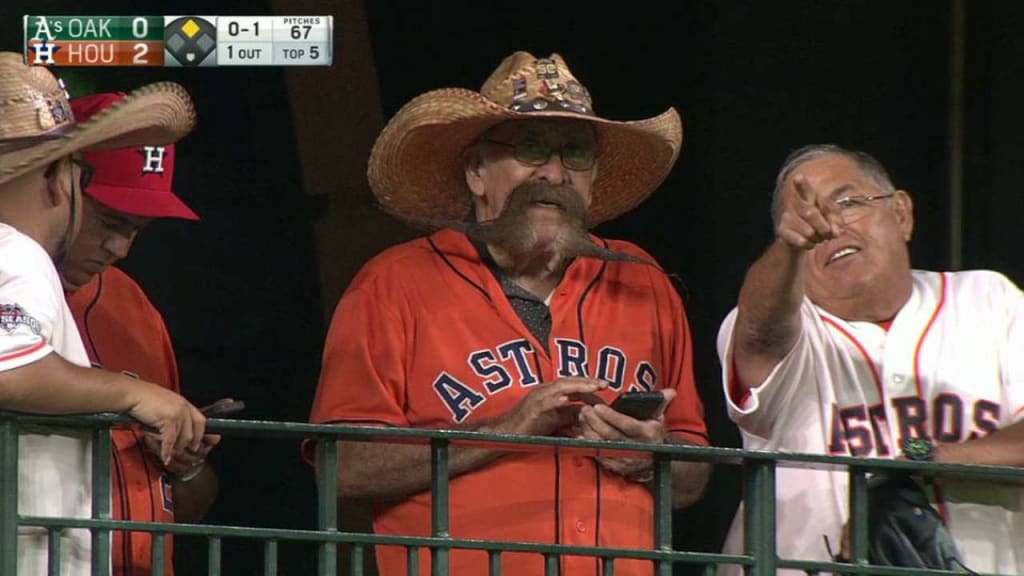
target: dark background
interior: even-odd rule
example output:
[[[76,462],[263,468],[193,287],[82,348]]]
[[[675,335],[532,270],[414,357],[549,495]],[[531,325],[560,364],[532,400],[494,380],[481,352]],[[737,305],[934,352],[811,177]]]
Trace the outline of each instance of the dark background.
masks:
[[[913,194],[917,222],[911,253],[919,268],[996,268],[1018,282],[1024,279],[1024,260],[1017,237],[1024,198],[1020,192],[1024,86],[1021,72],[1023,4],[1012,0],[973,2],[964,8],[963,75],[950,65],[955,3],[933,0],[628,2],[616,3],[446,2],[384,0],[313,2],[101,0],[85,6],[75,2],[5,0],[0,8],[0,49],[21,51],[21,14],[103,14],[336,15],[335,63],[332,69],[230,68],[204,69],[73,69],[66,74],[73,94],[131,88],[165,78],[183,83],[195,99],[200,125],[180,145],[175,189],[204,219],[199,223],[157,221],[141,237],[123,267],[138,279],[165,317],[176,345],[185,393],[198,404],[228,395],[246,400],[250,419],[305,421],[312,401],[327,316],[352,273],[372,254],[414,234],[377,212],[364,182],[367,148],[384,120],[415,95],[444,85],[477,88],[503,57],[520,48],[540,56],[558,51],[593,95],[599,115],[620,120],[650,117],[673,105],[684,117],[685,143],[678,163],[661,189],[638,209],[597,229],[599,235],[634,240],[680,277],[696,344],[696,367],[713,443],[736,447],[739,436],[724,415],[714,344],[718,325],[734,303],[745,270],[772,238],[768,206],[776,169],[789,151],[807,143],[833,142],[871,152],[888,167],[895,183]],[[214,523],[303,528],[315,527],[315,486],[295,443],[231,438],[214,458],[222,481],[221,495],[207,519]],[[718,470],[705,501],[675,516],[678,549],[717,551],[739,498],[738,478],[733,470]],[[964,123],[962,254],[951,248],[950,154],[953,116]],[[230,538],[224,545],[224,574],[254,574],[261,568],[260,547]],[[280,550],[281,574],[309,574],[316,568],[314,549],[285,543]],[[202,542],[179,541],[179,574],[203,573]],[[323,168],[324,158],[352,167],[343,177]],[[949,96],[953,77],[965,96],[959,108]]]

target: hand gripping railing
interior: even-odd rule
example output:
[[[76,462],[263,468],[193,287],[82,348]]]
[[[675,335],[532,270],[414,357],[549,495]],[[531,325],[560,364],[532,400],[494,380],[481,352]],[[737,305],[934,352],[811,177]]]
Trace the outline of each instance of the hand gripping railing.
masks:
[[[318,526],[307,530],[238,526],[117,521],[110,518],[110,425],[131,420],[116,415],[44,416],[0,411],[0,574],[16,574],[17,526],[38,526],[48,529],[52,573],[59,573],[60,531],[81,527],[92,531],[93,574],[108,574],[110,563],[110,536],[112,529],[153,533],[153,576],[164,576],[163,545],[166,534],[205,536],[208,542],[208,575],[222,575],[221,551],[224,538],[262,539],[264,543],[264,575],[278,575],[278,544],[287,541],[318,543],[318,576],[336,576],[338,568],[338,544],[352,545],[350,575],[363,575],[363,557],[369,545],[394,545],[407,547],[409,575],[419,575],[419,550],[430,549],[432,575],[450,575],[449,552],[453,549],[487,550],[489,557],[489,576],[501,576],[501,556],[508,552],[528,552],[544,556],[544,576],[558,575],[560,557],[570,555],[602,558],[603,576],[615,576],[616,559],[650,559],[658,576],[669,576],[675,563],[705,564],[705,575],[712,575],[719,564],[743,565],[750,576],[771,576],[784,567],[812,574],[940,575],[958,572],[867,566],[866,479],[870,472],[897,468],[927,475],[935,473],[1024,483],[1024,471],[1014,468],[953,465],[754,451],[681,445],[590,441],[562,438],[399,428],[374,428],[265,421],[209,420],[208,430],[226,435],[284,438],[302,439],[315,439],[318,459]],[[449,534],[449,481],[448,461],[450,445],[469,444],[520,450],[555,450],[573,454],[632,455],[649,452],[654,461],[654,546],[648,550],[454,538]],[[340,532],[337,528],[337,444],[338,440],[430,443],[432,458],[432,529],[429,537]],[[816,562],[778,557],[775,541],[775,472],[778,466],[847,471],[850,475],[852,563]],[[92,429],[93,513],[89,519],[20,516],[17,512],[17,430],[26,425]],[[672,490],[671,463],[677,459],[741,466],[744,476],[746,548],[742,556],[672,550]]]

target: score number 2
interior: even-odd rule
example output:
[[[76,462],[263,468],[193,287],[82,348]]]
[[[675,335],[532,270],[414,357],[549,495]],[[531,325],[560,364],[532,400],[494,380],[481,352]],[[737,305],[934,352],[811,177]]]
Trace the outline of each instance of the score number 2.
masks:
[[[148,21],[143,17],[135,17],[132,22],[132,33],[135,38],[140,39],[145,38],[148,33]],[[147,56],[149,47],[143,43],[138,43],[133,46],[134,53],[133,60],[133,64],[148,64]]]

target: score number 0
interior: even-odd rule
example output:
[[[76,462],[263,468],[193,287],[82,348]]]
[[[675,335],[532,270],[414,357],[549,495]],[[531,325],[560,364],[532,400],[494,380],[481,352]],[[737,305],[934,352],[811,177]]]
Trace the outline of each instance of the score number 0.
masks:
[[[135,39],[144,39],[148,34],[148,20],[143,17],[137,17],[132,20],[132,34]],[[143,43],[137,43],[132,47],[135,52],[132,63],[144,65],[149,63],[146,57],[149,49],[147,44]]]

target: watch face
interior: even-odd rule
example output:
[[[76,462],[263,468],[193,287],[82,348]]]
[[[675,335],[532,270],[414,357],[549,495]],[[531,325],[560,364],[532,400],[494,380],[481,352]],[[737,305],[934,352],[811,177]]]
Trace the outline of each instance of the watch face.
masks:
[[[928,438],[911,438],[904,441],[903,448],[903,452],[907,459],[915,461],[930,461],[933,459],[934,445]]]

